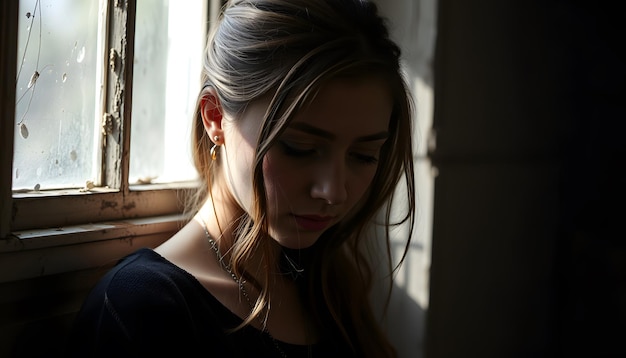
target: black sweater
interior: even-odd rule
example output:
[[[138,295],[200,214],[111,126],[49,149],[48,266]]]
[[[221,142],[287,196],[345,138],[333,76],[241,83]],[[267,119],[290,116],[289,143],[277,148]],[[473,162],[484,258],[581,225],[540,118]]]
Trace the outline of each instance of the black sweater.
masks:
[[[322,344],[311,346],[294,345],[283,342],[276,342],[267,334],[249,326],[233,333],[226,332],[238,325],[243,321],[223,305],[191,275],[150,249],[143,248],[127,256],[103,277],[90,293],[77,316],[67,346],[69,357],[148,357],[165,356],[172,353],[177,357],[197,356],[206,357],[281,357],[275,343],[290,357],[308,357],[311,352],[315,356],[325,357],[344,356],[338,347],[332,347]]]

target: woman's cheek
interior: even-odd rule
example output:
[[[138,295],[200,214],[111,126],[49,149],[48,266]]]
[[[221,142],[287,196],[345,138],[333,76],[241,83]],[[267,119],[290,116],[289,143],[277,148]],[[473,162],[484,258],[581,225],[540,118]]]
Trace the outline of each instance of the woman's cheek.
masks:
[[[279,159],[270,155],[266,155],[263,164],[263,172],[266,189],[268,197],[278,199],[282,196],[289,195],[291,188],[301,181],[298,179],[302,174],[301,168],[291,165],[284,160]]]

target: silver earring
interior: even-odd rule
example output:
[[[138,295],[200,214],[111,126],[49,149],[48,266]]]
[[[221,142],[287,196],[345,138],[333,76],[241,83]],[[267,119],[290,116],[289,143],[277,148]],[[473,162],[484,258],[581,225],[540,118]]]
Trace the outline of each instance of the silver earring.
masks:
[[[217,135],[213,137],[214,141],[215,142],[219,141],[220,137]]]

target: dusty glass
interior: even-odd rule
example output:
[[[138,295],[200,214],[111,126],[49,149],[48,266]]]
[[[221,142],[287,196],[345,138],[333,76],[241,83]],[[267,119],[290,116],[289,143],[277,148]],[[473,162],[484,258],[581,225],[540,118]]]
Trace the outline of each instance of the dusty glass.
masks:
[[[34,0],[20,0],[16,92],[15,136],[12,186],[14,190],[36,190],[83,187],[88,180],[94,180],[97,175],[99,166],[97,150],[99,116],[97,107],[98,85],[98,24],[99,1],[67,0],[44,1]]]

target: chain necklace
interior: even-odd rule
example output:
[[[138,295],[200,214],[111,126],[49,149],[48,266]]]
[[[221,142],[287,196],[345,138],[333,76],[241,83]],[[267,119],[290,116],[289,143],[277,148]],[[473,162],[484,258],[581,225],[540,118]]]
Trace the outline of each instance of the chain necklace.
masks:
[[[208,231],[207,227],[203,224],[203,228],[205,232],[205,235],[211,247],[215,253],[221,267],[230,275],[233,280],[238,286],[240,291],[248,303],[251,310],[253,309],[252,302],[246,290],[244,285],[246,281],[245,280],[241,280],[235,275],[230,266],[224,262],[224,258],[219,249],[217,243],[213,240]],[[261,326],[263,330],[270,338],[281,357],[287,358],[287,356],[283,349],[280,347],[277,341],[271,334],[262,322]]]

